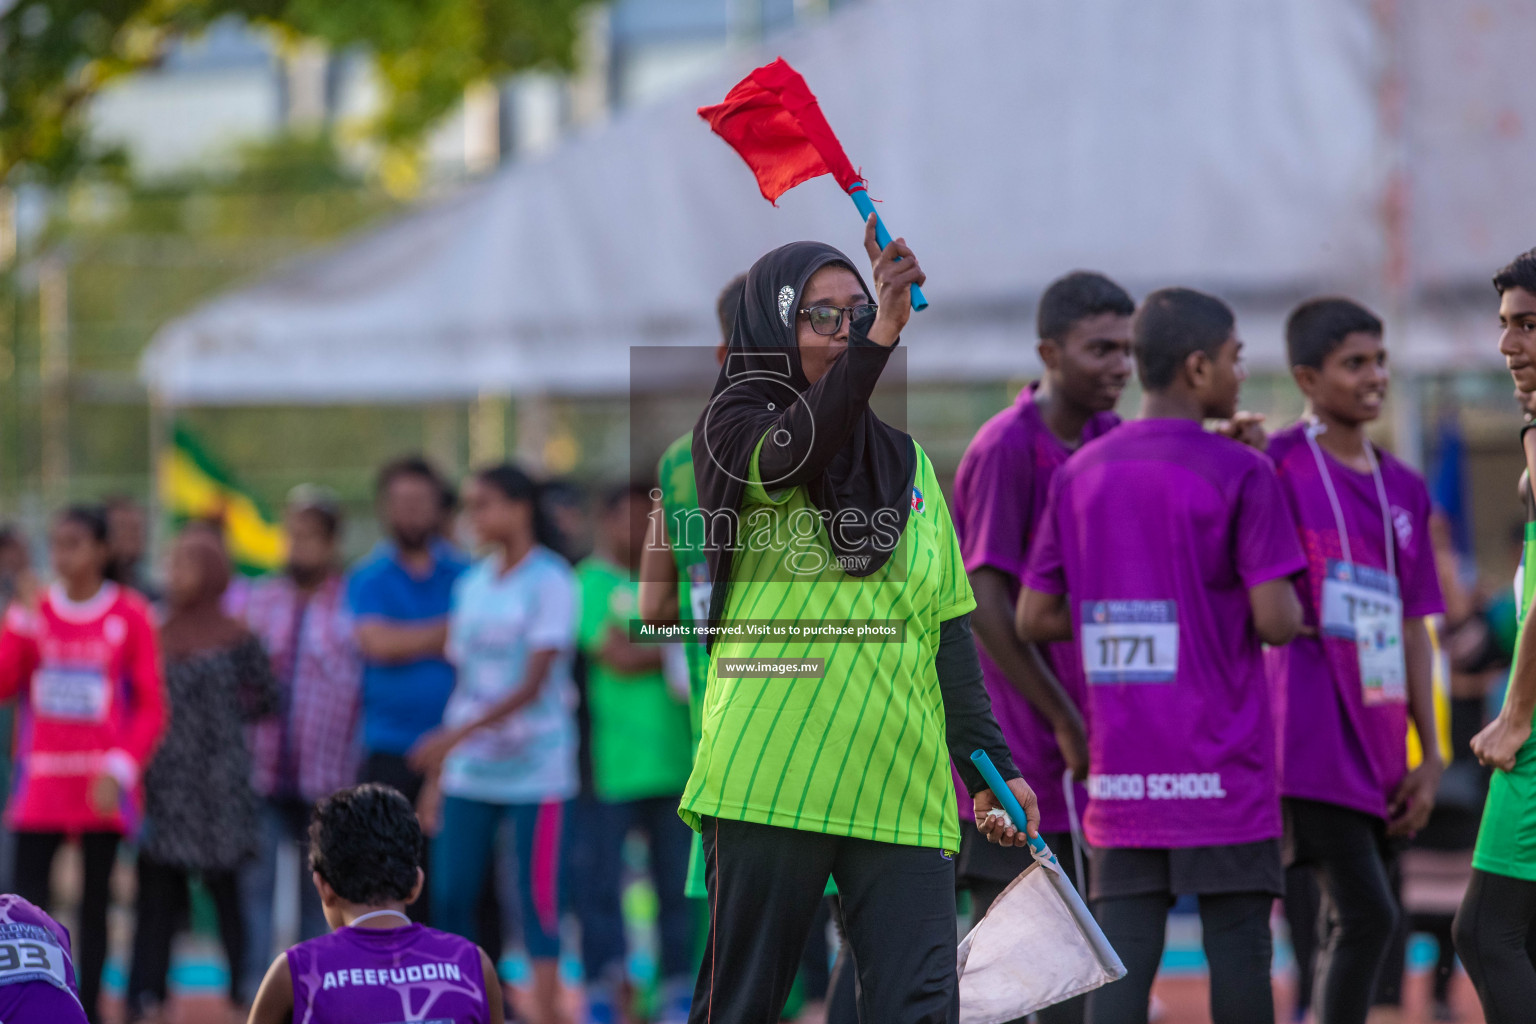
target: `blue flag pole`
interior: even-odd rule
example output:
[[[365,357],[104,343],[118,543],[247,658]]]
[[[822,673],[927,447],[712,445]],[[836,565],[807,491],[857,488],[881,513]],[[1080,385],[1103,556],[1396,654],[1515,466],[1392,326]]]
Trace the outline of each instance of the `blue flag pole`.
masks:
[[[862,217],[866,222],[871,213],[876,216],[877,243],[882,250],[888,246],[892,239],[883,222],[876,211],[873,203],[863,185],[854,185],[849,194]],[[911,286],[911,303],[913,311],[922,311],[928,307],[928,303],[919,286],[915,284]]]
[[[1027,837],[1027,815],[985,751],[978,749],[971,754],[971,759],[984,778],[993,794],[1021,833],[1025,833],[1031,847],[1036,853],[1055,861],[1055,855],[1049,849],[1043,839],[1038,836]]]

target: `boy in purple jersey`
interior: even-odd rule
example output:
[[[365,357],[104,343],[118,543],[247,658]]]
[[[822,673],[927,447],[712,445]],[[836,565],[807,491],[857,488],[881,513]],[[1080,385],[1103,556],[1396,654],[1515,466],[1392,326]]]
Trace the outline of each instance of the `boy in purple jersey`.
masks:
[[[0,1023],[13,1024],[37,1021],[52,1024],[85,1024],[87,1017],[80,1001],[68,932],[45,912],[17,894],[0,895]]]
[[[1426,825],[1443,765],[1436,742],[1427,742],[1422,764],[1408,771],[1406,737],[1410,716],[1420,737],[1434,737],[1432,651],[1426,617],[1444,611],[1429,532],[1430,500],[1423,478],[1366,439],[1365,426],[1379,416],[1389,380],[1380,319],[1347,298],[1322,298],[1299,305],[1287,322],[1287,349],[1294,379],[1308,401],[1302,421],[1272,437],[1269,448],[1307,556],[1309,572],[1296,582],[1309,628],[1303,637],[1266,655],[1276,705],[1287,861],[1314,869],[1325,901],[1314,1004],[1320,1024],[1363,1024],[1369,1014],[1376,977],[1395,932],[1399,911],[1388,876],[1388,837],[1409,835]]]
[[[1066,642],[1041,646],[1021,642],[1014,631],[1014,611],[1036,526],[1045,511],[1049,485],[1056,470],[1078,448],[1121,422],[1112,410],[1131,375],[1131,320],[1135,303],[1122,288],[1101,274],[1078,271],[1057,280],[1044,291],[1037,310],[1038,353],[1044,368],[1041,380],[1023,389],[1014,404],[984,423],[966,450],[957,470],[951,508],[964,562],[978,605],[972,616],[986,688],[1005,739],[1024,777],[1037,781],[1042,834],[1079,889],[1086,880],[1076,877],[1073,839],[1062,781],[1068,768],[1081,780],[1088,768],[1086,731],[1080,711],[1083,684],[1076,646]],[[973,830],[963,829],[956,876],[959,887],[971,890],[973,926],[1007,885],[1033,862],[1028,849],[991,844]],[[1063,1024],[1082,1020],[1083,998],[1039,1012],[1043,1024]],[[970,799],[961,799],[960,815],[971,818]],[[1087,801],[1079,785],[1074,796],[1080,809]]]
[[[1306,566],[1273,466],[1262,453],[1202,428],[1202,420],[1233,418],[1243,374],[1232,312],[1212,296],[1186,289],[1166,289],[1149,295],[1133,321],[1133,338],[1144,395],[1140,419],[1089,443],[1056,472],[1025,576],[1017,620],[1022,640],[1037,643],[1078,639],[1088,693],[1090,805],[1083,824],[1094,850],[1091,889],[1095,915],[1129,970],[1128,978],[1090,994],[1086,1017],[1093,1024],[1138,1024],[1147,1020],[1149,994],[1162,954],[1168,910],[1177,894],[1198,894],[1215,1024],[1263,1024],[1273,1021],[1269,911],[1283,890],[1275,736],[1260,644],[1285,644],[1302,628],[1302,612],[1290,579]]]
[[[314,880],[332,933],[294,946],[272,964],[251,1009],[251,1024],[503,1024],[502,988],[493,962],[469,940],[410,922],[405,908],[420,895],[425,875],[421,866],[425,840],[413,809],[400,792],[378,784],[366,784],[331,794],[316,807],[310,830],[310,859]]]

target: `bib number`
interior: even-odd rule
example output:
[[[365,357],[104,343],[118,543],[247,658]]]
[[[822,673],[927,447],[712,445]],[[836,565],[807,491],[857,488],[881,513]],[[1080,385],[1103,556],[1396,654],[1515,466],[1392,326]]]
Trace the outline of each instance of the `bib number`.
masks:
[[[1356,639],[1363,701],[1366,706],[1406,702],[1406,667],[1402,636],[1402,616],[1397,610],[1361,610],[1356,617]]]
[[[32,705],[39,715],[51,719],[81,722],[100,723],[107,719],[109,689],[106,676],[96,668],[65,666],[50,666],[41,669],[34,675],[31,693]]]
[[[1173,601],[1102,601],[1084,603],[1082,607],[1081,646],[1087,681],[1092,684],[1139,683],[1172,683],[1177,675],[1179,640],[1177,603]]]
[[[45,981],[61,988],[68,988],[64,952],[55,944],[23,939],[0,939],[0,985]]]
[[[1338,560],[1328,560],[1322,588],[1321,627],[1325,636],[1349,640],[1355,639],[1357,619],[1360,613],[1380,614],[1401,608],[1395,581],[1387,572]]]
[[[1402,631],[1402,606],[1395,580],[1383,571],[1330,559],[1322,590],[1322,631],[1325,636],[1355,642],[1364,704],[1368,706],[1406,701],[1406,670]]]

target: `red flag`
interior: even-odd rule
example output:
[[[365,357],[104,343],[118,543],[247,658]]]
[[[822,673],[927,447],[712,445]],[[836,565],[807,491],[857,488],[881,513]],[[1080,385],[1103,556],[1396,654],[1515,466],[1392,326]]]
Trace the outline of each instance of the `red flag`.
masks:
[[[830,172],[846,192],[863,184],[801,75],[780,58],[755,70],[733,88],[719,105],[698,108],[699,115],[738,152],[755,174],[763,196],[773,203],[787,190],[811,178]]]

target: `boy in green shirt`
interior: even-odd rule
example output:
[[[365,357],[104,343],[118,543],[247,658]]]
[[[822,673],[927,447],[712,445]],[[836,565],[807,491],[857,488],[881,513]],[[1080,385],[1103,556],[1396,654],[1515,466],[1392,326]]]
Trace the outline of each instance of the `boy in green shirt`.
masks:
[[[629,622],[638,617],[638,587],[634,580],[648,527],[649,487],[633,484],[610,493],[603,504],[597,552],[577,565],[582,605],[578,642],[588,661],[588,697],[591,716],[594,785],[603,820],[594,824],[592,876],[579,880],[583,957],[594,1021],[603,1019],[599,1007],[610,1006],[623,979],[625,947],[620,885],[623,873],[622,846],[631,829],[642,831],[648,840],[650,870],[659,903],[661,996],[665,1021],[686,1016],[694,968],[694,917],[683,894],[691,838],[688,828],[679,821],[674,808],[691,772],[692,750],[688,705],[672,693],[662,672],[660,648],[629,641]]]
[[[1501,352],[1505,357],[1529,421],[1521,433],[1528,475],[1520,487],[1526,512],[1525,552],[1516,591],[1520,629],[1505,703],[1500,715],[1472,740],[1472,750],[1484,765],[1495,768],[1473,858],[1473,876],[1454,925],[1455,944],[1478,993],[1488,1024],[1529,1021],[1536,1004],[1536,742],[1532,736],[1532,720],[1536,710],[1536,634],[1527,628],[1536,566],[1536,506],[1532,500],[1528,476],[1536,462],[1536,437],[1529,414],[1536,391],[1536,249],[1521,255],[1495,275],[1493,282],[1500,295]]]

